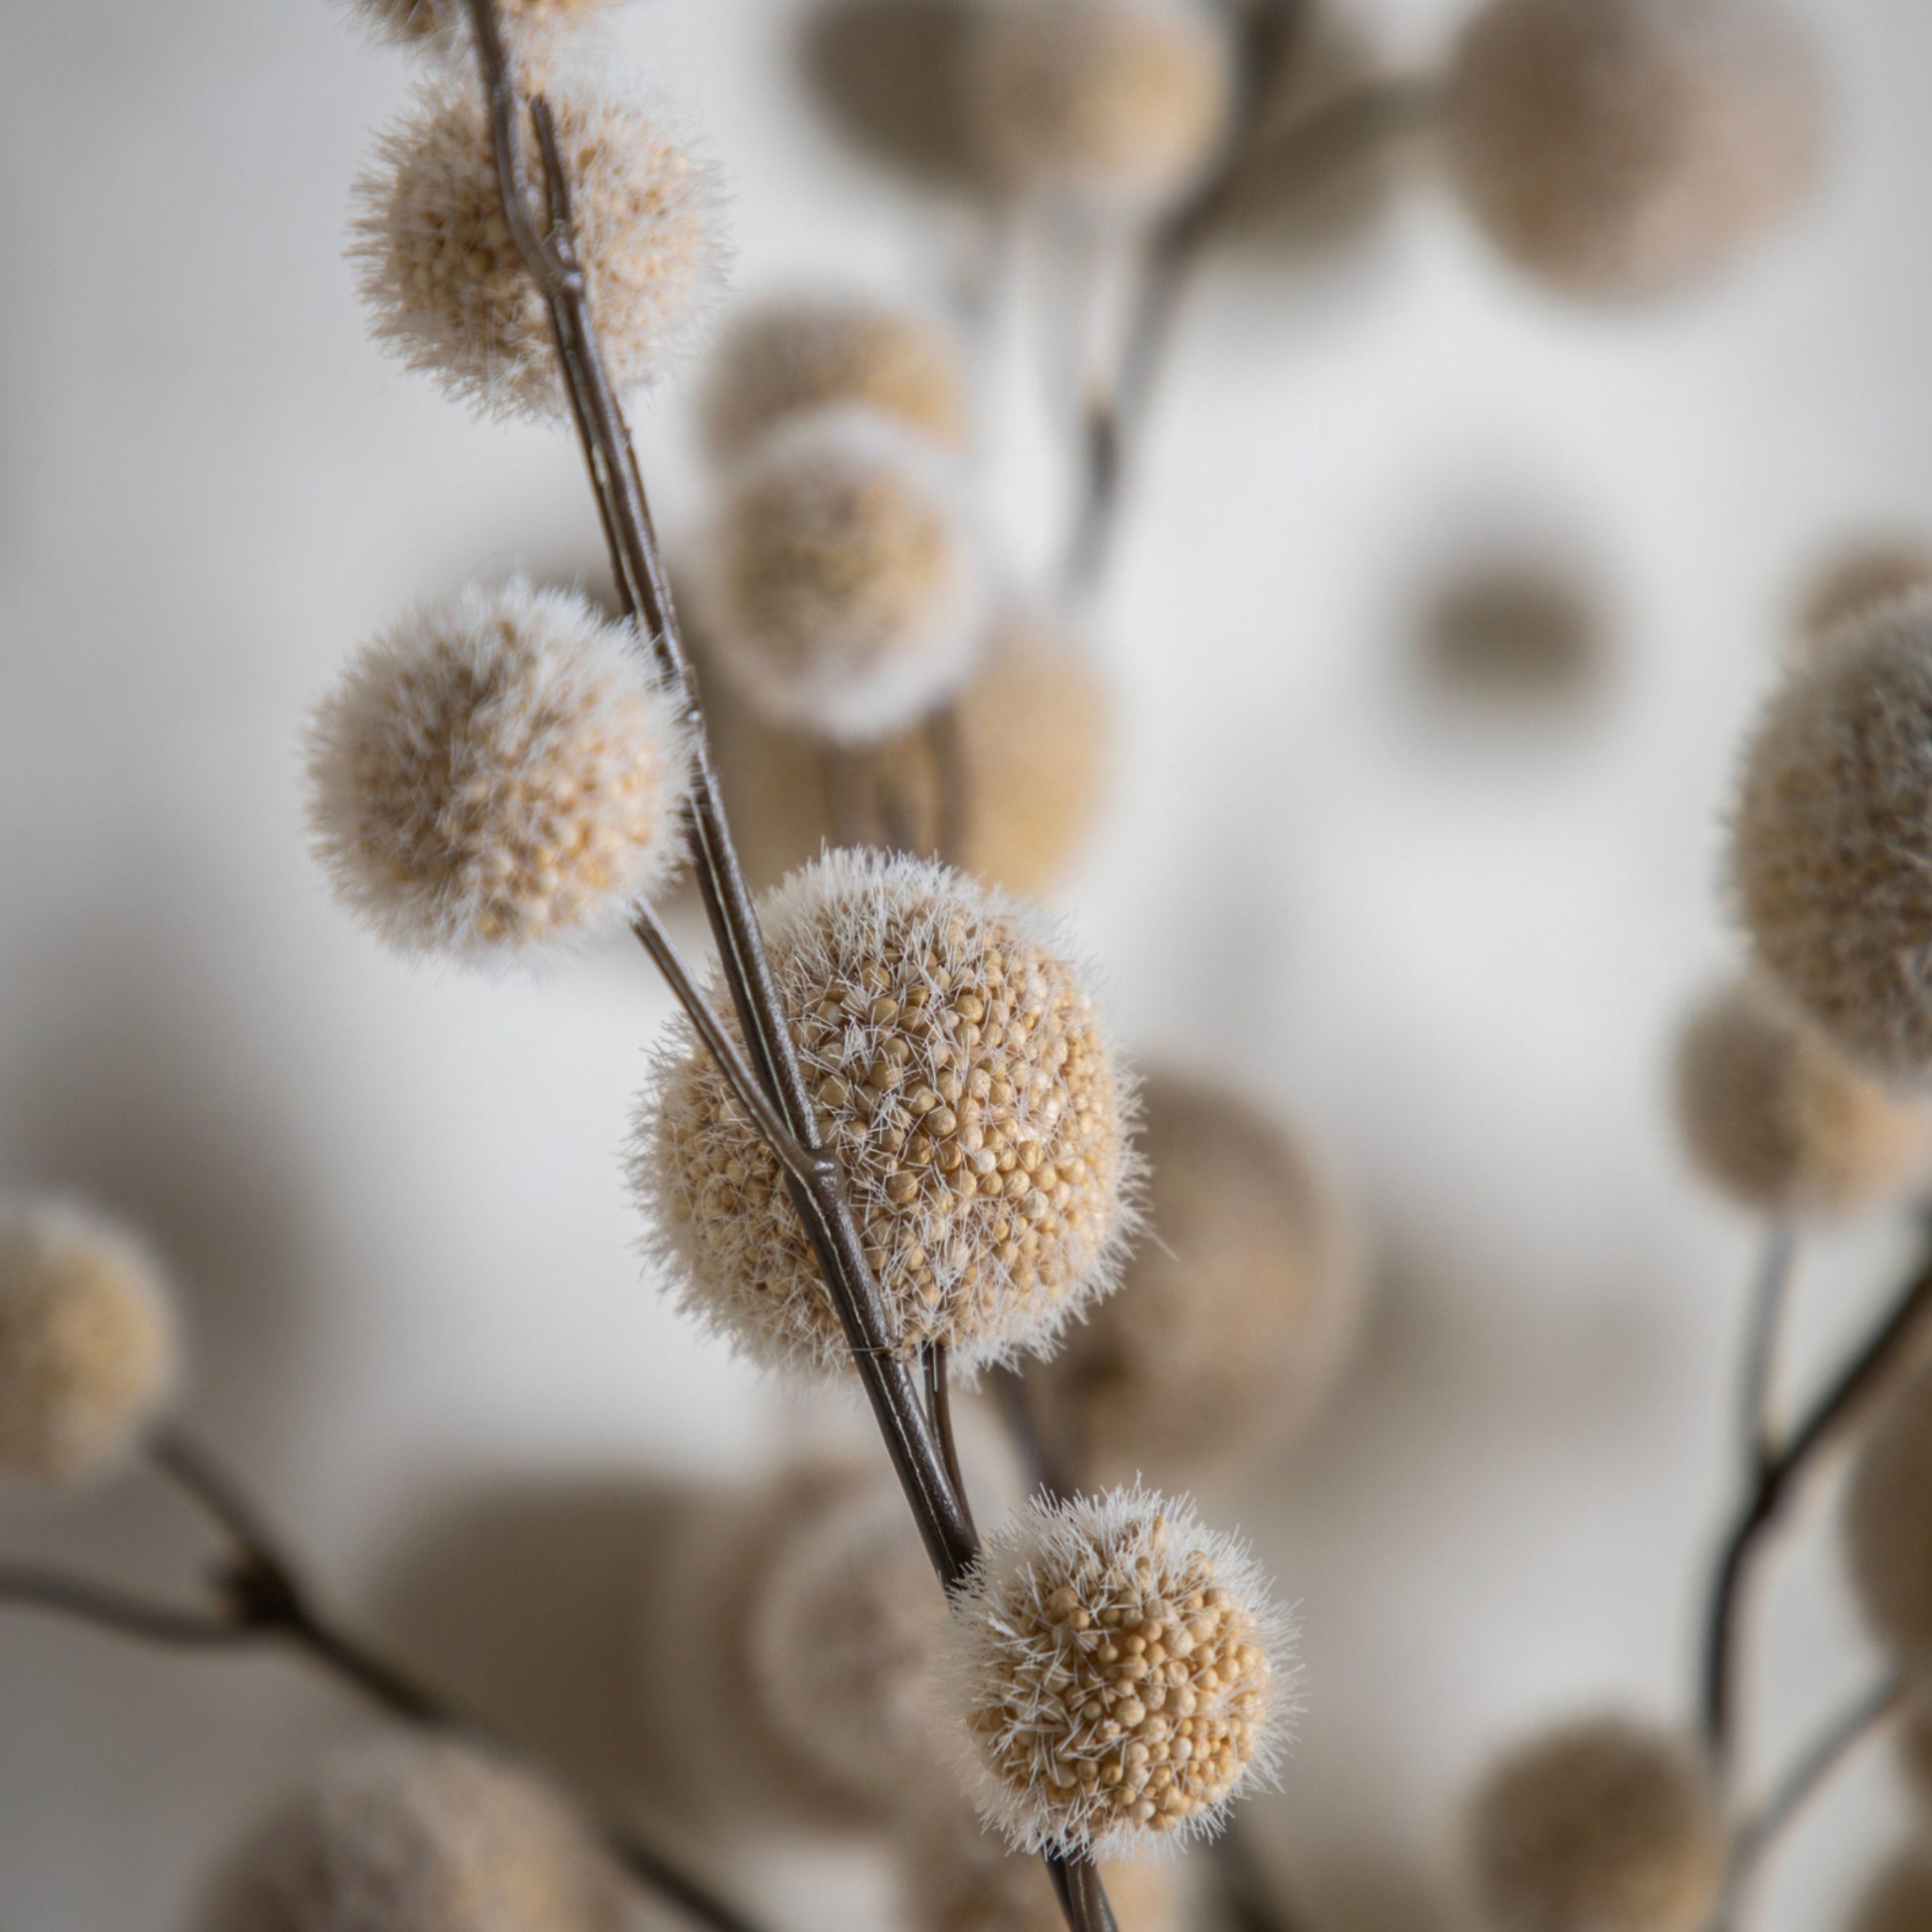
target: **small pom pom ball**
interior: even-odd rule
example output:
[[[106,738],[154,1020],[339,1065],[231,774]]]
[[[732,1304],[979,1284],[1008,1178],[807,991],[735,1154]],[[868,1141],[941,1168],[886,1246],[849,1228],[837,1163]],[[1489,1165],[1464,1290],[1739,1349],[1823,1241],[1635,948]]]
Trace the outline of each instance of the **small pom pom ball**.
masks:
[[[353,251],[375,338],[411,368],[434,375],[447,394],[487,416],[555,419],[568,408],[547,311],[503,216],[486,108],[480,89],[467,78],[425,90],[412,111],[382,139],[374,165],[359,180]],[[612,380],[621,391],[645,386],[660,375],[721,288],[727,259],[721,194],[712,170],[671,138],[646,105],[581,75],[563,70],[547,77],[545,93],[570,174],[577,254],[588,276],[590,308]]]
[[[1233,80],[1228,29],[1211,11],[1187,0],[991,0],[980,15],[963,73],[968,123],[991,172],[1021,193],[1103,217],[1148,218],[1176,202],[1201,180],[1229,132]]]
[[[1735,906],[1761,969],[1804,1017],[1844,1055],[1881,1080],[1908,1086],[1932,1079],[1932,980],[1922,965],[1932,947],[1932,592],[1883,607],[1840,632],[1814,662],[1794,668],[1764,711],[1747,746],[1729,839],[1728,870]]]
[[[1364,1296],[1361,1242],[1326,1179],[1297,1139],[1230,1093],[1174,1075],[1156,1073],[1145,1084],[1142,1147],[1149,1164],[1148,1238],[1139,1245],[1118,1292],[1097,1307],[1043,1371],[1060,1415],[1080,1443],[1083,1465],[1109,1476],[1145,1467],[1165,1474],[1192,1472],[1263,1453],[1307,1430],[1337,1381],[1357,1333]]]
[[[1130,1142],[1135,1095],[1081,980],[1045,922],[936,864],[836,850],[794,875],[759,903],[766,950],[825,1142],[838,1156],[898,1351],[943,1341],[961,1373],[1049,1348],[1064,1327],[1113,1287],[1134,1211],[1138,1167]],[[688,1311],[750,1357],[767,1365],[838,1375],[849,1366],[848,1348],[777,1163],[686,1023],[677,1022],[640,1107],[631,1175],[661,1263]]]
[[[498,591],[470,587],[445,604],[423,607],[370,643],[316,714],[310,742],[311,822],[316,851],[342,902],[403,954],[446,953],[472,961],[523,955],[559,939],[621,925],[663,881],[679,854],[691,749],[674,700],[660,687],[631,627],[609,623],[583,598],[514,581]]]
[[[1845,1504],[1844,1529],[1852,1584],[1869,1626],[1880,1641],[1913,1660],[1932,1661],[1932,1367],[1920,1366],[1886,1401],[1857,1456]]]
[[[1451,170],[1475,218],[1503,254],[1524,271],[1571,294],[1616,301],[1655,297],[1718,270],[1791,209],[1816,172],[1822,115],[1811,51],[1787,17],[1765,0],[1493,0],[1468,25],[1454,60],[1445,109]]]
[[[1894,1856],[1859,1900],[1851,1920],[1853,1932],[1925,1932],[1932,1924],[1932,1856],[1915,1846]]]
[[[178,1379],[179,1349],[172,1291],[157,1260],[134,1232],[90,1208],[60,1200],[24,1199],[0,1205],[0,1475],[33,1483],[60,1484],[87,1480],[119,1462],[170,1401]]]
[[[945,332],[919,315],[861,297],[796,298],[764,304],[736,320],[714,356],[706,399],[705,428],[712,455],[723,462],[742,458],[770,431],[815,411],[846,405],[864,407],[946,448],[958,449],[967,441],[969,414],[968,379],[957,347]]]
[[[1845,1214],[1875,1204],[1903,1189],[1924,1168],[1928,1145],[1926,1115],[1861,1075],[1750,983],[1725,988],[1694,1013],[1679,1041],[1676,1070],[1677,1109],[1683,1141],[1702,1175],[1741,1205],[1774,1218]]]
[[[624,1878],[558,1797],[525,1775],[469,1746],[405,1736],[348,1750],[328,1761],[310,1784],[261,1826],[225,1873],[204,1922],[207,1932],[621,1932],[630,1922]]]
[[[732,473],[697,593],[699,614],[718,663],[748,705],[769,720],[844,743],[865,743],[899,730],[954,695],[971,670],[982,615],[982,575],[952,475],[929,443],[872,411],[843,408],[814,414],[774,433]]]
[[[399,43],[424,43],[450,40],[468,30],[469,16],[465,0],[354,0],[355,9],[383,39]],[[549,32],[574,28],[613,4],[615,0],[495,0],[501,26],[514,33]]]
[[[1805,642],[1815,649],[1825,647],[1841,627],[1872,616],[1878,608],[1932,589],[1932,541],[1900,537],[1873,541],[1849,550],[1837,557],[1809,588],[1800,615],[1800,628]]]
[[[1709,1770],[1689,1742],[1671,1733],[1616,1718],[1575,1723],[1507,1755],[1488,1775],[1475,1798],[1470,1824],[1473,1874],[1480,1904],[1495,1932],[1701,1932],[1718,1901],[1725,1863],[1725,1826]]]
[[[995,624],[955,707],[964,810],[957,848],[944,856],[991,887],[1022,897],[1036,897],[1063,880],[1101,815],[1112,763],[1114,713],[1107,681],[1086,642],[1050,620],[1014,613]],[[850,820],[842,827],[831,810],[822,745],[807,736],[762,723],[723,686],[714,692],[709,723],[719,770],[749,876],[764,885],[807,862],[827,843],[894,844],[883,805],[897,800],[915,848],[935,849],[945,833],[938,766],[930,735],[918,726],[851,755]]]
[[[945,1714],[963,1728],[970,1792],[984,1821],[1027,1852],[1054,1845],[1104,1858],[1132,1857],[1158,1843],[1212,1835],[1240,1790],[1271,1775],[1292,1703],[1291,1629],[1241,1546],[1202,1527],[1191,1506],[1135,1488],[1053,1504],[1038,1499],[1008,1519],[986,1542],[979,1563],[953,1597],[937,1677]]]

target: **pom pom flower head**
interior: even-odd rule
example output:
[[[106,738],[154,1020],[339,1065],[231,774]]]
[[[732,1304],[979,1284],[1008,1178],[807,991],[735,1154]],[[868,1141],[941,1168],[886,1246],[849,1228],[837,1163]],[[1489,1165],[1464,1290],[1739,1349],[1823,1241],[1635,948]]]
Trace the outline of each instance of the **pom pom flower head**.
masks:
[[[1453,170],[1475,217],[1498,247],[1524,270],[1571,293],[1613,299],[1652,297],[1717,269],[1790,208],[1816,170],[1821,113],[1808,45],[1769,0],[1493,0],[1475,16],[1459,47],[1449,88],[1446,120]]]
[[[486,107],[477,86],[454,82],[426,90],[413,111],[383,139],[376,163],[360,180],[354,250],[375,336],[410,367],[434,374],[448,393],[490,416],[556,417],[567,407],[547,311],[503,216]],[[549,76],[545,94],[570,171],[575,242],[588,278],[590,306],[612,378],[621,390],[646,385],[660,373],[722,283],[726,254],[719,190],[711,169],[672,140],[646,105],[568,70]]]
[[[1920,1085],[1932,1074],[1932,593],[1882,607],[1839,632],[1814,662],[1795,669],[1769,704],[1746,750],[1727,862],[1733,897],[1758,962],[1796,1007],[1840,1051],[1883,1080]]]
[[[356,10],[386,41],[419,44],[452,40],[467,30],[469,19],[467,0],[354,0]],[[496,0],[497,14],[507,29],[523,34],[543,34],[574,28],[614,4],[614,0]]]
[[[718,662],[750,705],[766,717],[840,741],[863,742],[894,732],[948,698],[966,680],[980,632],[981,576],[951,476],[927,443],[872,411],[841,409],[818,413],[772,435],[733,474],[699,592],[700,610]]]
[[[156,1419],[173,1394],[178,1374],[178,1345],[172,1293],[157,1261],[136,1234],[92,1210],[69,1202],[36,1199],[0,1204],[0,1477],[55,1484],[88,1479],[113,1465]]]
[[[953,1597],[937,1679],[946,1716],[963,1726],[971,1792],[984,1819],[1024,1851],[1059,1846],[1109,1859],[1214,1833],[1242,1786],[1271,1777],[1292,1712],[1297,1674],[1289,1656],[1293,1631],[1242,1546],[1203,1528],[1190,1505],[1136,1488],[1052,1504],[1036,1499],[988,1538],[977,1566]]]
[[[425,607],[375,638],[317,714],[311,738],[311,821],[318,853],[342,900],[403,953],[442,951],[473,960],[522,954],[551,940],[623,922],[633,905],[662,882],[678,851],[690,751],[672,699],[659,687],[630,627],[608,623],[581,598],[514,582],[495,592],[472,587],[444,605]]]
[[[631,1922],[623,1879],[598,1846],[547,1788],[470,1747],[412,1738],[390,1740],[340,1754],[258,1831],[227,1873],[206,1922],[211,1932],[620,1932]]]
[[[829,854],[765,897],[759,910],[775,983],[827,1143],[839,1156],[898,1349],[944,1341],[963,1371],[1046,1348],[1113,1282],[1133,1216],[1132,1092],[1082,983],[1042,921],[936,865],[843,850]],[[757,1134],[707,1052],[681,1021],[641,1105],[632,1176],[662,1261],[690,1311],[759,1362],[837,1374],[849,1351],[773,1155]]]
[[[1920,1664],[1932,1663],[1932,1366],[1921,1366],[1891,1396],[1860,1450],[1846,1498],[1844,1524],[1851,1580],[1869,1626],[1882,1643]]]

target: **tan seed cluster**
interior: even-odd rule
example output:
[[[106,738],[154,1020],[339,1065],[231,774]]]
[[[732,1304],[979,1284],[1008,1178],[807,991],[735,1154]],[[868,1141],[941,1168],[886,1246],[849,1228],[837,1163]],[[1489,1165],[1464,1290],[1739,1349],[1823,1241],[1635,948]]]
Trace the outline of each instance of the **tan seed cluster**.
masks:
[[[1881,1642],[1917,1661],[1932,1661],[1932,1368],[1921,1366],[1888,1400],[1860,1450],[1846,1498],[1844,1524],[1852,1583],[1868,1623]]]
[[[1845,1055],[1882,1080],[1913,1085],[1932,1077],[1932,984],[1921,967],[1932,947],[1932,592],[1884,606],[1839,633],[1814,662],[1793,669],[1769,704],[1747,746],[1730,837],[1729,874],[1735,904],[1761,967],[1804,1016]]]
[[[1470,1828],[1473,1870],[1479,1902],[1495,1932],[1701,1932],[1716,1905],[1725,1863],[1725,1826],[1708,1769],[1691,1745],[1677,1735],[1615,1718],[1575,1723],[1506,1756],[1487,1777],[1474,1802]]]
[[[1932,1859],[1922,1847],[1914,1846],[1894,1856],[1860,1899],[1851,1921],[1852,1932],[1925,1932],[1932,1924]]]
[[[1036,918],[938,866],[859,852],[832,852],[766,897],[760,910],[772,971],[827,1143],[838,1155],[899,1350],[945,1341],[962,1371],[1048,1347],[1066,1325],[1112,1286],[1133,1213],[1132,1093],[1079,979]],[[745,1352],[770,1365],[842,1373],[848,1350],[778,1167],[695,1037],[680,1025],[641,1108],[632,1178],[686,1307]]]
[[[1679,1122],[1687,1148],[1704,1176],[1742,1205],[1774,1218],[1843,1214],[1868,1207],[1905,1187],[1924,1168],[1928,1147],[1926,1114],[1868,1081],[1813,1036],[1754,985],[1744,982],[1725,989],[1695,1012],[1680,1040],[1675,1074]]]

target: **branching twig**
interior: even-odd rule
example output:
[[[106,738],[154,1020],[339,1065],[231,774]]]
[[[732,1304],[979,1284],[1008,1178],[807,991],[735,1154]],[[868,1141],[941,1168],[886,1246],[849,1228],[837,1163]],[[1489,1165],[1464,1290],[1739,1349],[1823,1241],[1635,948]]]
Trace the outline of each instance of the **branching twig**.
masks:
[[[1780,1433],[1777,1412],[1779,1370],[1796,1255],[1796,1239],[1789,1225],[1781,1223],[1769,1229],[1752,1298],[1739,1395],[1739,1431],[1753,1481],[1777,1455]]]

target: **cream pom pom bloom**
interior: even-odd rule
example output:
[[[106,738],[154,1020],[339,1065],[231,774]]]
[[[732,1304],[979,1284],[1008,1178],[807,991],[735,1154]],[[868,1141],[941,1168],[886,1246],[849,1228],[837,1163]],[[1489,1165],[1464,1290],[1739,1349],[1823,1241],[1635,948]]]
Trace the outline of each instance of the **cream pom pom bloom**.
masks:
[[[620,925],[664,879],[680,850],[681,814],[690,774],[690,745],[675,702],[658,684],[631,627],[608,623],[582,598],[514,581],[495,591],[472,586],[445,604],[422,608],[369,644],[318,712],[311,731],[311,822],[316,849],[340,899],[401,953],[442,952],[471,960],[521,955],[561,938]]]
[[[60,1199],[22,1198],[0,1205],[0,1477],[55,1484],[88,1479],[119,1460],[171,1400],[178,1380],[179,1348],[172,1291],[159,1262],[136,1233],[90,1208]]]
[[[1844,1527],[1851,1581],[1868,1624],[1881,1641],[1917,1663],[1932,1662],[1932,1366],[1921,1365],[1888,1399],[1859,1452],[1845,1500]]]
[[[956,449],[966,443],[970,411],[967,376],[958,347],[946,332],[922,316],[866,297],[810,296],[765,302],[735,320],[712,360],[704,422],[711,452],[722,461],[742,459],[759,439],[784,424],[821,409],[850,404],[868,408],[944,447]]]
[[[950,697],[968,677],[979,637],[984,593],[980,565],[951,473],[927,442],[871,411],[842,408],[818,413],[775,432],[733,472],[697,590],[699,615],[717,662],[750,706],[767,718],[843,742],[866,742],[897,730]]]
[[[962,1730],[970,1792],[984,1820],[1027,1852],[1053,1846],[1112,1859],[1214,1833],[1241,1789],[1271,1777],[1292,1711],[1298,1671],[1289,1658],[1294,1629],[1240,1544],[1203,1528],[1191,1504],[1134,1488],[1052,1504],[1037,1499],[998,1528],[952,1602],[937,1673],[942,1710]]]
[[[838,1155],[898,1351],[943,1341],[962,1371],[1049,1348],[1068,1322],[1112,1288],[1134,1218],[1133,1091],[1078,975],[1045,922],[935,864],[839,850],[792,876],[759,905],[772,973],[827,1145]],[[631,1175],[661,1262],[688,1311],[764,1365],[839,1374],[849,1366],[848,1347],[774,1155],[761,1140],[687,1024],[680,1020],[640,1106]]]
[[[1177,201],[1200,180],[1228,133],[1234,82],[1226,22],[1192,0],[990,0],[979,15],[964,73],[966,116],[990,168],[1019,191],[1104,216],[1147,217]]]
[[[1576,1722],[1510,1754],[1491,1771],[1475,1799],[1470,1825],[1473,1871],[1480,1903],[1495,1932],[1701,1932],[1718,1901],[1725,1864],[1725,1825],[1710,1771],[1689,1741],[1671,1732],[1613,1718]]]
[[[386,40],[410,45],[450,41],[468,32],[469,14],[466,0],[353,0],[356,11]],[[506,29],[519,34],[543,34],[574,29],[614,4],[616,0],[496,0],[497,15]]]
[[[1928,1148],[1928,1117],[1858,1073],[1751,983],[1725,988],[1694,1013],[1679,1041],[1676,1071],[1677,1110],[1683,1139],[1697,1167],[1712,1183],[1748,1208],[1779,1218],[1850,1213],[1874,1204],[1908,1186],[1924,1170]]]
[[[1817,76],[1808,44],[1767,0],[1490,0],[1467,28],[1454,62],[1445,109],[1451,164],[1473,213],[1495,244],[1522,269],[1575,294],[1614,299],[1650,298],[1719,268],[1791,208],[1817,170],[1822,117]]]
[[[555,419],[568,407],[546,307],[503,217],[486,105],[467,76],[425,89],[414,110],[384,137],[375,163],[358,182],[353,250],[375,337],[410,367],[435,375],[447,393],[490,416]],[[572,69],[547,77],[546,95],[570,171],[577,251],[588,277],[590,306],[612,380],[621,391],[654,381],[722,288],[727,258],[721,192],[712,169],[671,138],[649,106]]]
[[[1727,866],[1736,908],[1766,974],[1838,1050],[1882,1080],[1919,1085],[1932,1078],[1932,593],[1884,606],[1839,633],[1815,662],[1795,669],[1771,701],[1747,745]]]
[[[621,1873],[555,1795],[531,1778],[468,1746],[414,1737],[390,1739],[340,1754],[257,1832],[226,1874],[204,1921],[207,1932],[619,1932],[629,1923],[627,1890]]]

